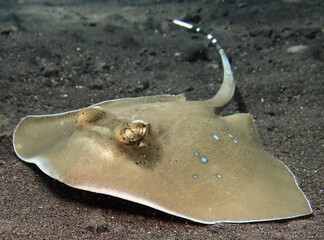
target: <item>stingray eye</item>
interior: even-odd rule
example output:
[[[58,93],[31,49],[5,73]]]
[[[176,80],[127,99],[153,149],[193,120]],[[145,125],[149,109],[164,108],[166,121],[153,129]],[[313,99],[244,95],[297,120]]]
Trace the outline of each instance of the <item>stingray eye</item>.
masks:
[[[138,121],[138,120],[130,123],[126,123],[121,126],[117,129],[117,138],[122,142],[128,145],[140,145],[141,141],[144,139],[148,132],[148,128],[149,124],[143,121]]]
[[[79,111],[76,116],[75,119],[75,123],[77,127],[87,127],[90,125],[95,123],[99,120],[105,115],[105,111],[100,107],[89,107],[91,108],[86,108]]]

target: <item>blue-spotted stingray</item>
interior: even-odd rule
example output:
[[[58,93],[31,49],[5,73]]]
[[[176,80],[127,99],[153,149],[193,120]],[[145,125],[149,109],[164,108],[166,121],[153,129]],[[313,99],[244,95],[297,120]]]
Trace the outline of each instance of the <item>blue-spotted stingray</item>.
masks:
[[[28,116],[22,119],[15,130],[13,138],[14,149],[18,157],[26,162],[36,164],[44,173],[72,187],[98,193],[106,194],[143,204],[170,214],[201,223],[210,224],[221,222],[250,222],[275,220],[292,218],[311,214],[312,210],[309,202],[299,187],[293,174],[282,162],[272,156],[263,149],[254,125],[251,114],[236,114],[223,117],[218,114],[233,97],[235,86],[229,61],[222,47],[214,36],[191,24],[173,19],[173,23],[205,35],[216,48],[221,56],[224,72],[223,82],[217,94],[212,99],[201,101],[186,101],[185,95],[163,95],[134,98],[128,98],[104,101],[83,109],[50,115]]]

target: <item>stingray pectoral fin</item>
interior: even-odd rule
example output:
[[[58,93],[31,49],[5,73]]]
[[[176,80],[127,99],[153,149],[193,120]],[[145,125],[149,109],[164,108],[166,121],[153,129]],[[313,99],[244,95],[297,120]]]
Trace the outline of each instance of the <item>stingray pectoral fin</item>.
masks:
[[[285,164],[265,151],[261,143],[253,122],[253,118],[251,114],[235,114],[223,118],[229,130],[229,136],[232,141],[236,141],[235,146],[243,145],[239,154],[235,154],[235,148],[232,155],[238,157],[236,165],[241,165],[241,173],[245,172],[245,180],[242,179],[241,188],[242,193],[236,194],[233,193],[233,202],[236,196],[240,199],[242,206],[246,205],[247,210],[248,206],[256,211],[249,213],[257,219],[261,215],[265,216],[263,220],[290,218],[307,215],[312,213],[311,205],[302,191],[299,187],[295,177]],[[240,205],[233,205],[233,209]],[[234,163],[233,158],[229,158]],[[239,158],[244,159],[240,162]],[[245,182],[249,184],[244,186]],[[238,176],[240,172],[237,170]]]
[[[228,128],[231,135],[244,140],[244,144],[248,144],[256,148],[260,148],[263,149],[263,147],[261,143],[253,121],[253,117],[252,114],[248,113],[237,113],[239,114],[235,114],[223,117],[222,118],[224,121],[225,126]]]
[[[173,214],[204,223],[229,222],[245,222],[264,221],[284,219],[311,214],[312,210],[308,201],[298,186],[295,177],[284,164],[265,151],[261,145],[250,114],[238,114],[226,117],[218,117],[212,120],[193,115],[183,121],[176,122],[166,135],[168,144],[164,146],[164,157],[155,170],[154,173],[163,173],[163,178],[152,181],[156,176],[151,175],[151,179],[145,188],[156,194],[150,196],[150,200],[165,208]],[[157,187],[160,183],[165,184]]]
[[[69,137],[75,130],[75,117],[76,111],[72,111],[61,114],[45,115],[35,116],[31,115],[26,117],[22,119],[16,128],[14,133],[13,140],[14,149],[17,155],[23,160],[29,162],[36,154],[40,152],[44,149],[60,141],[65,138]]]
[[[75,116],[77,111],[65,112],[67,113],[48,115],[32,116],[28,116],[22,119],[16,128],[13,137],[13,142],[14,150],[18,157],[22,159],[23,161],[36,164],[44,173],[56,179],[59,179],[57,171],[52,167],[50,162],[41,154],[52,146],[56,146],[63,143],[72,135],[75,130]]]

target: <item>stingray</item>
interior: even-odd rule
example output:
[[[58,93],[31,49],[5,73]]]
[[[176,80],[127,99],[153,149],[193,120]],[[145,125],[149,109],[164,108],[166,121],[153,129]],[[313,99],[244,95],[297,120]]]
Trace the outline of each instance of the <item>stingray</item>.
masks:
[[[215,46],[221,57],[224,73],[222,86],[214,97],[203,101],[187,101],[184,95],[162,95],[104,101],[82,109],[49,115],[30,115],[22,119],[15,130],[13,138],[14,150],[18,157],[26,162],[36,164],[46,175],[75,188],[110,195],[145,205],[173,215],[201,223],[210,224],[221,222],[251,222],[287,219],[311,214],[312,210],[309,202],[299,187],[293,174],[282,162],[272,156],[263,149],[256,131],[251,114],[243,113],[220,117],[220,112],[230,101],[234,93],[235,85],[229,61],[222,47],[214,36],[191,24],[173,19],[173,23],[202,34]]]

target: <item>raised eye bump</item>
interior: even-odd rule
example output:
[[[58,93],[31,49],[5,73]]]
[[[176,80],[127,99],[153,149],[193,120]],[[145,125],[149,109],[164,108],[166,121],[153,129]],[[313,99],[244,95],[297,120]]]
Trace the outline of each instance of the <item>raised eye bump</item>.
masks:
[[[100,107],[96,106],[97,107],[92,107],[83,109],[81,110],[76,114],[75,121],[76,126],[80,128],[88,127],[90,125],[95,123],[99,120],[106,114],[104,110]]]

